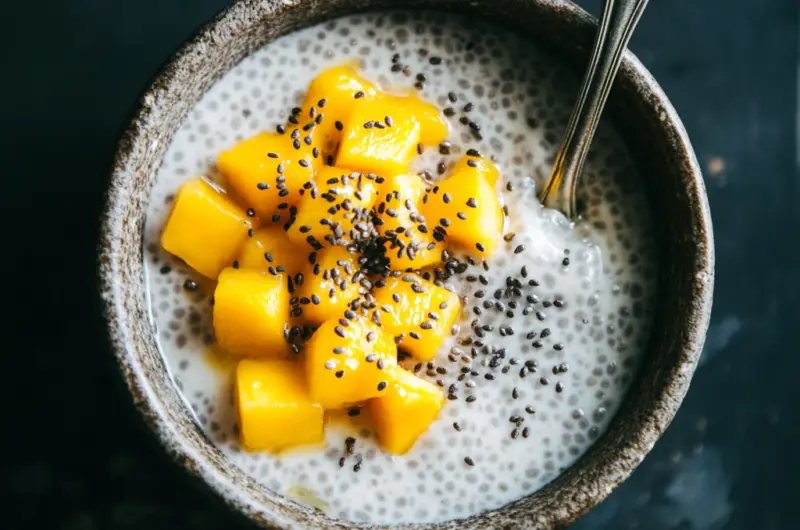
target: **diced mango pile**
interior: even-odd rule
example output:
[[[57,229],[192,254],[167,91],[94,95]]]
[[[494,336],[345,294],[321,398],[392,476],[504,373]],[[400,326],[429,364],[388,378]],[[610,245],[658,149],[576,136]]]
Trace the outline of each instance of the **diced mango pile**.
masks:
[[[456,294],[430,280],[431,274],[422,270],[447,260],[447,250],[461,249],[485,259],[495,251],[503,231],[504,213],[496,191],[500,174],[493,164],[471,149],[456,163],[448,177],[434,184],[409,170],[411,162],[426,145],[436,146],[448,138],[449,125],[436,107],[413,96],[403,97],[386,93],[348,66],[327,69],[311,82],[304,104],[293,110],[287,124],[245,140],[220,154],[216,164],[226,180],[220,185],[201,178],[187,182],[180,189],[162,235],[162,246],[203,276],[216,281],[212,322],[218,346],[241,359],[236,369],[234,399],[242,445],[251,450],[278,451],[323,441],[324,412],[364,406],[386,452],[405,454],[435,419],[445,401],[441,389],[398,366],[398,348],[422,363],[433,360],[460,315],[461,301]],[[292,340],[302,328],[303,344]]]

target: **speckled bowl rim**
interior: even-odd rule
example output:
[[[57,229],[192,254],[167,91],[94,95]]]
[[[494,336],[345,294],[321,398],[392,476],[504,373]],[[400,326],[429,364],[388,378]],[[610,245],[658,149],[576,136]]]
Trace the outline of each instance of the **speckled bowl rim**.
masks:
[[[173,415],[189,412],[170,410],[176,404],[168,402],[156,389],[168,372],[164,366],[145,365],[134,351],[134,323],[149,319],[143,299],[131,301],[125,293],[130,282],[144,282],[143,278],[126,278],[123,262],[126,256],[118,246],[127,230],[143,231],[143,214],[132,221],[121,213],[132,194],[128,180],[136,153],[165,149],[148,138],[147,124],[158,117],[158,101],[179,79],[175,74],[210,47],[223,46],[248,24],[248,19],[261,20],[282,10],[310,3],[319,4],[313,0],[241,0],[221,12],[214,20],[205,26],[170,59],[144,94],[119,145],[107,195],[99,254],[100,287],[111,342],[117,361],[136,406],[171,455],[195,476],[201,479],[234,509],[264,527],[301,528],[342,528],[367,527],[329,519],[320,519],[320,515],[257,486],[253,480],[234,469],[194,423],[189,429],[173,421]],[[647,408],[652,413],[638,418],[628,440],[615,449],[614,454],[585,462],[585,457],[532,497],[540,497],[543,491],[563,487],[565,502],[528,505],[526,512],[516,512],[513,506],[531,497],[465,520],[425,526],[433,528],[562,528],[599,503],[636,468],[671,421],[687,391],[702,348],[710,316],[714,274],[713,231],[701,172],[686,132],[676,112],[650,73],[631,53],[626,53],[619,75],[635,86],[636,94],[650,105],[661,109],[661,127],[680,160],[692,219],[694,277],[691,300],[681,307],[689,329],[681,340],[681,353],[662,381],[657,399]],[[597,24],[583,9],[566,0],[527,0],[536,9],[560,11],[570,24],[582,26]],[[453,7],[453,1],[427,1],[427,8]],[[351,12],[366,6],[364,0],[354,0],[348,8]],[[469,1],[457,6],[464,11],[476,7],[481,1]],[[561,479],[571,473],[569,485]],[[403,525],[415,529],[421,525]]]

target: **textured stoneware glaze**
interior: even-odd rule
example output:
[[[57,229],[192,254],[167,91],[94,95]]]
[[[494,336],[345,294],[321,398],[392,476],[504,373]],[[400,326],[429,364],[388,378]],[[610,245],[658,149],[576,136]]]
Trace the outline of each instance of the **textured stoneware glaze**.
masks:
[[[100,277],[111,341],[123,374],[138,409],[172,455],[237,510],[265,527],[316,528],[346,528],[357,526],[333,520],[260,487],[246,475],[229,466],[222,454],[204,437],[170,379],[154,339],[154,329],[147,310],[142,267],[142,247],[145,205],[166,148],[192,106],[216,80],[253,50],[292,30],[355,11],[401,7],[390,0],[250,0],[236,3],[198,33],[167,64],[143,98],[121,140],[109,188],[101,242]],[[568,525],[602,500],[636,468],[669,424],[686,393],[702,347],[712,302],[714,254],[711,223],[701,173],[682,124],[659,86],[630,52],[625,57],[607,109],[632,154],[646,185],[657,226],[661,268],[659,305],[650,347],[639,377],[609,429],[580,461],[543,489],[508,506],[462,521],[431,525],[440,529],[560,528]],[[595,21],[577,6],[563,0],[413,0],[402,3],[402,8],[463,11],[495,22],[529,37],[534,44],[548,49],[580,71],[586,63],[595,31]]]

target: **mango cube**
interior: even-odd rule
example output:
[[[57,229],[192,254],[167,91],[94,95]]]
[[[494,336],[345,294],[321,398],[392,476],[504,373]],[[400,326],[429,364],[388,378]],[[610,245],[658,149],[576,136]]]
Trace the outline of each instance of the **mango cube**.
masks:
[[[224,194],[202,179],[194,179],[182,185],[178,192],[172,211],[161,236],[161,243],[164,249],[180,258],[199,273],[209,278],[215,279],[223,268],[231,265],[239,248],[253,224],[248,218],[245,211]]]
[[[442,251],[444,247],[429,234],[421,234],[411,239],[406,235],[402,234],[384,242],[385,255],[389,261],[389,269],[398,271],[417,270],[442,261]]]
[[[383,243],[385,254],[389,261],[389,269],[397,271],[418,270],[442,261],[442,251],[445,247],[429,234],[420,234],[411,239],[406,235],[402,234]]]
[[[385,285],[375,290],[373,294],[378,307],[390,309],[380,313],[383,328],[390,334],[401,339],[398,345],[423,363],[433,359],[460,314],[461,304],[457,295],[422,278],[418,275],[410,273],[398,274],[394,274],[385,279]]]
[[[226,351],[235,355],[251,357],[282,357],[287,355],[290,347],[284,337],[284,331],[289,320],[289,297],[288,288],[282,275],[275,276],[258,270],[250,270],[227,268],[220,273],[214,295],[213,322],[216,338],[220,346]]]
[[[314,146],[306,143],[305,138],[312,136],[296,127],[283,134],[271,133],[262,133],[241,142],[220,154],[217,161],[217,166],[240,197],[243,205],[247,208],[253,208],[258,215],[266,221],[282,213],[282,219],[288,218],[288,209],[300,200],[300,191],[305,183],[312,181],[316,171],[321,164],[321,156],[314,157]],[[291,134],[294,130],[298,130],[297,138],[292,138]]]
[[[410,162],[415,154],[421,133],[421,125],[414,116],[412,110],[397,98],[382,98],[370,99],[362,98],[356,104],[345,126],[335,165],[366,173],[373,173],[386,177],[406,172]]]
[[[446,240],[456,242],[483,257],[488,257],[494,252],[502,236],[505,216],[494,185],[490,183],[478,167],[467,166],[453,173],[434,188],[423,205],[422,210],[426,219],[437,219],[449,225],[445,230]]]
[[[441,252],[443,247],[433,236],[431,227],[421,216],[418,209],[421,204],[421,198],[431,186],[417,175],[402,174],[385,180],[379,187],[379,196],[377,204],[375,226],[379,233],[387,240],[385,244],[386,254],[392,270],[418,269],[441,261]]]
[[[359,284],[359,269],[358,254],[352,254],[345,247],[333,246],[318,252],[313,264],[309,264],[305,270],[303,284],[297,287],[294,294],[299,297],[301,302],[302,316],[310,322],[322,323],[327,320],[341,318],[352,301],[360,297],[367,290]]]
[[[293,276],[303,270],[307,263],[307,252],[305,248],[295,246],[289,239],[284,229],[280,226],[270,225],[255,231],[251,237],[246,238],[240,250],[238,257],[239,266],[243,269],[257,269],[267,273],[271,268],[277,272],[284,272]]]
[[[386,451],[398,455],[405,454],[436,418],[444,403],[444,394],[438,387],[402,369],[397,369],[397,379],[389,387],[384,396],[367,401],[367,407],[372,424],[376,431],[381,445]]]
[[[417,214],[421,199],[432,186],[419,176],[411,174],[399,174],[382,180],[378,187],[377,216],[380,220],[375,226],[383,236],[388,231],[397,231],[399,227],[408,228],[407,219],[410,213]]]
[[[498,168],[488,159],[484,158],[476,153],[472,154],[468,151],[466,155],[460,158],[456,163],[451,170],[451,175],[465,171],[474,171],[479,174],[494,188],[500,176]]]
[[[375,181],[360,173],[355,173],[343,168],[324,166],[317,175],[315,186],[305,192],[299,203],[296,218],[288,231],[288,236],[292,242],[301,247],[307,249],[311,246],[340,244],[346,245],[359,237],[352,238],[352,230],[368,235],[370,210],[377,197]]]
[[[247,449],[277,451],[301,445],[317,443],[323,441],[323,408],[309,398],[301,368],[296,362],[285,360],[242,360],[237,364],[234,388],[234,400],[241,441]]]
[[[449,134],[449,126],[443,115],[436,106],[422,100],[415,96],[410,96],[403,98],[398,98],[401,103],[410,109],[413,115],[421,125],[421,130],[419,142],[425,145],[437,145],[446,140]]]
[[[337,409],[347,407],[384,394],[389,384],[394,381],[397,369],[396,348],[393,338],[375,324],[363,318],[357,317],[353,319],[333,319],[322,324],[306,344],[302,355],[309,392],[312,400],[321,404],[324,409]]]
[[[314,136],[324,153],[333,153],[342,136],[343,123],[346,123],[357,101],[362,98],[369,99],[375,97],[378,92],[377,86],[358,75],[355,69],[348,66],[336,66],[328,69],[320,73],[311,83],[302,108],[303,117],[316,119],[319,115],[323,116],[314,130]]]

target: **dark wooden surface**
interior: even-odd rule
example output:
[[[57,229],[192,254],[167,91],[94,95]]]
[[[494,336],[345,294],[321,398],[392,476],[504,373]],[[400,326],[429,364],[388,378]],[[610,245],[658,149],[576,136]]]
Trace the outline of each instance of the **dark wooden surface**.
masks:
[[[0,382],[3,406],[0,528],[97,529],[217,529],[237,525],[222,506],[190,483],[164,456],[129,408],[113,374],[96,300],[94,254],[102,196],[115,141],[129,109],[153,73],[193,30],[226,4],[227,0],[42,0],[4,3],[0,50],[0,94],[1,248],[4,338]],[[579,529],[771,530],[800,528],[800,413],[800,352],[794,335],[800,320],[797,272],[800,268],[800,179],[797,143],[798,0],[652,0],[631,46],[665,88],[684,120],[706,174],[717,238],[717,292],[708,343],[692,388],[673,425],[635,474],[602,505],[575,526]],[[580,2],[596,13],[599,0]]]

